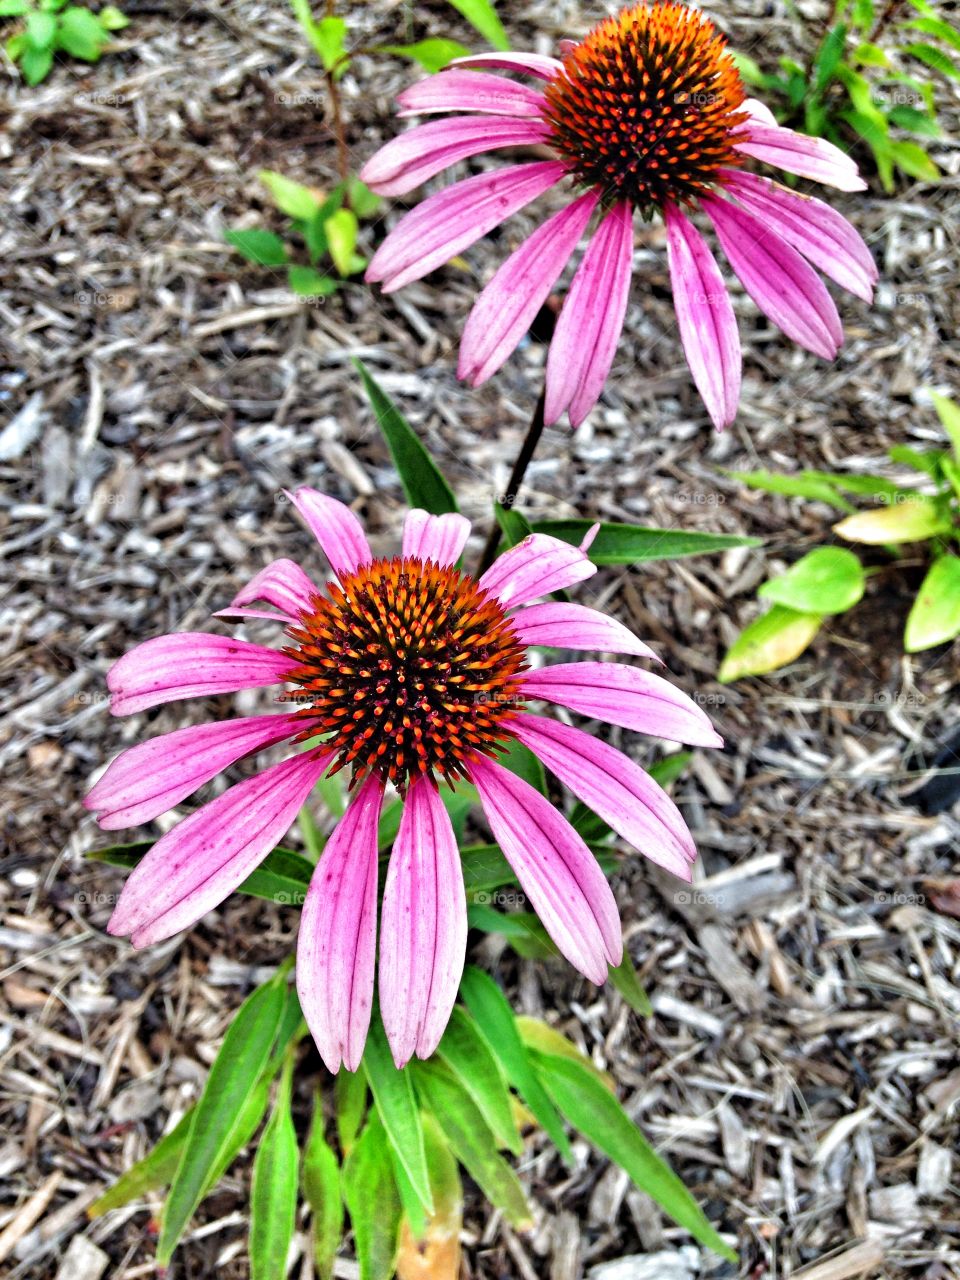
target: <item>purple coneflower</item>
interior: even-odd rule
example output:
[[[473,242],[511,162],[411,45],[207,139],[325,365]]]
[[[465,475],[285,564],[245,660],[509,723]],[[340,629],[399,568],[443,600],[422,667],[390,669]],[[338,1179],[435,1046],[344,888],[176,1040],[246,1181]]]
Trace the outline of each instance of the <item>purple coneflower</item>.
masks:
[[[657,5],[640,4],[601,21],[581,43],[566,42],[563,60],[519,52],[467,57],[400,94],[401,115],[466,112],[420,125],[388,142],[364,167],[361,177],[380,194],[401,196],[467,156],[527,143],[549,148],[556,157],[472,176],[427,198],[388,235],[370,264],[366,277],[392,292],[440,266],[538,196],[561,183],[573,187],[571,203],[546,221],[505,261],[477,299],[463,332],[458,373],[474,386],[484,382],[508,359],[541,308],[595,214],[599,220],[560,312],[547,360],[545,422],[551,425],[567,411],[574,427],[583,421],[600,396],[624,322],[632,273],[634,212],[665,217],[668,261],[680,337],[693,377],[715,426],[724,427],[735,418],[740,389],[741,352],[733,309],[713,253],[687,213],[698,207],[706,214],[734,271],[757,306],[790,338],[826,360],[834,358],[844,338],[837,309],[814,267],[867,302],[878,274],[868,249],[854,228],[830,206],[744,169],[750,159],[847,191],[864,189],[854,162],[833,144],[780,127],[764,104],[748,99],[724,38],[701,13],[669,0]],[[538,89],[468,67],[516,71],[544,82]]]
[[[106,830],[129,827],[159,817],[240,758],[283,741],[310,745],[230,788],[167,831],[130,874],[108,928],[143,947],[181,931],[224,900],[280,841],[322,775],[349,768],[351,798],[315,869],[303,909],[297,956],[297,984],[305,1017],[328,1068],[358,1068],[373,1002],[378,894],[378,823],[386,786],[392,783],[405,805],[388,866],[380,916],[379,996],[384,1024],[397,1065],[432,1054],[446,1025],[463,969],[467,921],[460,853],[437,783],[467,779],[477,788],[489,826],[558,949],[590,980],[601,984],[623,953],[618,913],[610,886],[583,839],[539,791],[497,762],[497,753],[514,741],[525,744],[573,792],[641,853],[688,880],[696,849],[679,812],[663,790],[628,756],[577,728],[531,712],[527,703],[539,699],[623,727],[694,745],[721,745],[703,710],[662,678],[636,666],[589,661],[532,668],[527,660],[530,645],[654,657],[623,625],[584,605],[530,602],[585,580],[596,571],[583,549],[537,533],[503,554],[478,581],[456,566],[471,529],[464,516],[408,512],[399,556],[374,558],[357,516],[344,504],[307,487],[289,496],[329,559],[333,577],[321,591],[291,559],[276,560],[258,573],[219,616],[269,618],[286,627],[286,645],[278,650],[211,633],[178,633],[147,640],[120,658],[107,676],[113,714],[132,714],[178,699],[287,683],[286,711],[183,728],[131,747],[114,760],[85,800]]]

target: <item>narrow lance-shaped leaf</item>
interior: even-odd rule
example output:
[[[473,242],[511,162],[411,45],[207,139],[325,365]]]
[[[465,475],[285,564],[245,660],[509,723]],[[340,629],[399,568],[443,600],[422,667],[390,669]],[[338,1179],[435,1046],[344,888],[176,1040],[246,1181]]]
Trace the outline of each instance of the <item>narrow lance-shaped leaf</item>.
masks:
[[[315,1262],[318,1280],[331,1280],[334,1260],[343,1231],[344,1217],[340,1170],[335,1154],[324,1137],[324,1117],[321,1095],[316,1093],[311,1128],[303,1155],[302,1174],[303,1193],[311,1211]]]
[[[371,1022],[363,1058],[363,1067],[372,1091],[377,1109],[389,1142],[405,1172],[416,1195],[427,1212],[433,1212],[420,1115],[409,1072],[398,1070],[394,1064],[378,1010]]]
[[[95,1218],[169,1184],[175,1174],[187,1141],[196,1110],[195,1106],[185,1113],[172,1131],[163,1136],[147,1155],[125,1173],[100,1197],[87,1210],[88,1217]]]
[[[424,1132],[431,1190],[435,1208],[419,1238],[405,1221],[401,1227],[400,1248],[397,1259],[397,1280],[456,1280],[460,1272],[460,1255],[459,1234],[462,1223],[463,1199],[462,1185],[456,1161],[437,1121],[428,1113],[424,1118]]]
[[[459,1005],[453,1009],[449,1023],[437,1051],[439,1057],[448,1067],[478,1107],[495,1138],[498,1146],[507,1148],[515,1155],[520,1155],[524,1147],[514,1118],[510,1094],[495,1056],[489,1045],[465,1010]]]
[[[286,1057],[274,1108],[257,1149],[252,1172],[249,1248],[252,1280],[285,1280],[287,1257],[294,1232],[297,1197],[299,1154],[291,1111],[291,1085],[293,1058],[292,1053]]]
[[[670,529],[661,529],[613,523],[603,523],[588,551],[591,562],[600,565],[627,564],[677,558],[726,550],[732,547],[763,545],[757,538]],[[590,522],[578,520],[547,520],[533,523],[534,531],[548,534],[575,545],[580,545],[592,526]]]
[[[337,1075],[334,1087],[336,1121],[340,1147],[345,1156],[350,1153],[364,1117],[367,1103],[367,1083],[365,1074],[361,1069],[353,1073],[341,1068]]]
[[[608,978],[632,1010],[642,1016],[646,1017],[651,1015],[653,1011],[648,997],[641,984],[632,960],[625,945],[622,960],[619,966],[610,968]]]
[[[449,0],[450,4],[482,35],[485,40],[497,50],[504,51],[510,49],[510,42],[491,0]]]
[[[345,1161],[342,1174],[343,1194],[350,1214],[361,1280],[390,1280],[393,1274],[401,1209],[385,1132],[378,1117],[373,1113],[363,1132]]]

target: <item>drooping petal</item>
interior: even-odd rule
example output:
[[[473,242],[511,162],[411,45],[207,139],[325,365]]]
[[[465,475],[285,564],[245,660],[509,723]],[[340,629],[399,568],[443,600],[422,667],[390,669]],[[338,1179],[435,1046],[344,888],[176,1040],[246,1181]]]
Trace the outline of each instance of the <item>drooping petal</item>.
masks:
[[[87,809],[100,812],[99,824],[105,831],[140,825],[170,810],[216,775],[243,757],[294,735],[301,725],[293,715],[262,715],[191,726],[141,742],[121,753],[110,765],[82,802]]]
[[[867,185],[860,176],[855,161],[842,150],[823,138],[807,136],[781,126],[751,122],[734,144],[737,151],[784,171],[808,178],[844,191],[864,191]]]
[[[289,657],[275,650],[230,637],[200,632],[185,632],[156,637],[138,645],[121,657],[108,672],[107,683],[111,695],[111,712],[116,715],[133,714],[161,704],[186,698],[209,696],[283,682],[294,665]]]
[[[404,217],[385,239],[370,262],[365,277],[368,282],[382,282],[384,293],[392,292],[440,267],[563,178],[566,169],[556,161],[539,161],[480,174],[463,180],[430,196]]]
[[[506,607],[516,607],[589,578],[596,572],[596,568],[581,549],[549,535],[532,534],[497,558],[479,580],[479,586],[494,596]]]
[[[625,840],[654,862],[686,880],[690,880],[690,865],[696,858],[695,846],[679,810],[663,789],[639,766],[620,751],[580,730],[550,719],[523,712],[511,721],[511,731],[584,803],[600,816]]]
[[[380,940],[379,993],[383,1023],[397,1068],[402,1068],[414,1054],[425,1059],[434,1052],[449,1021],[463,969],[467,931],[466,902],[459,851],[451,822],[437,789],[428,778],[418,778],[407,792],[398,834],[392,850],[383,897]]]
[[[549,127],[540,121],[521,117],[492,117],[484,115],[465,115],[430,121],[409,130],[386,143],[363,167],[360,178],[378,194],[394,196],[408,193],[448,167],[471,156],[506,147],[537,144],[546,140]]]
[[[493,52],[482,54],[468,55],[455,59],[450,63],[450,67],[486,67],[492,69],[502,69],[532,75],[544,80],[551,80],[563,67],[562,61],[549,56],[530,53],[510,53]]]
[[[747,292],[759,308],[789,337],[806,349],[826,359],[834,359],[843,340],[843,330],[835,304],[821,279],[803,258],[766,223],[731,202],[710,196],[702,198],[701,203],[712,222],[728,259]]]
[[[548,602],[523,608],[512,620],[512,628],[523,645],[589,651],[629,654],[661,661],[655,652],[619,621],[587,606],[563,602]]]
[[[598,400],[614,359],[627,308],[632,273],[633,245],[632,205],[622,200],[611,209],[594,234],[575,275],[561,311],[549,349],[546,372],[545,424],[553,424],[568,409],[572,427],[580,425]]]
[[[723,742],[700,707],[684,693],[662,677],[642,669],[612,662],[578,662],[569,664],[557,664],[523,673],[522,688],[526,696],[540,698],[584,715],[637,731],[693,746],[722,746]]]
[[[152,847],[128,878],[107,929],[114,935],[130,934],[134,946],[143,947],[173,935],[196,922],[238,887],[286,832],[329,761],[329,752],[320,749],[297,755],[235,785],[176,825]]]
[[[582,974],[599,985],[607,978],[607,964],[618,965],[622,958],[622,938],[618,911],[611,888],[590,850],[564,817],[535,788],[493,761],[477,758],[470,765],[470,778],[479,791],[484,812],[495,839],[513,868],[525,894],[559,950]]]
[[[292,492],[284,491],[319,543],[337,577],[351,574],[358,568],[371,562],[373,557],[359,519],[345,504],[309,487],[301,487]]]
[[[546,105],[542,93],[514,81],[480,72],[448,69],[439,74],[431,75],[401,92],[397,98],[401,116],[450,112],[464,112],[540,119]]]
[[[342,1063],[348,1071],[356,1070],[360,1064],[370,1020],[373,999],[376,940],[377,875],[377,830],[384,785],[373,775],[361,787],[329,839],[311,880],[301,918],[296,961],[296,983],[303,1014],[326,1067],[335,1074]]]
[[[718,266],[704,239],[690,220],[675,204],[665,208],[668,260],[673,298],[682,345],[695,383],[715,427],[720,430],[734,421],[740,393],[742,360],[738,331],[732,304]]]
[[[454,565],[462,553],[470,534],[471,526],[470,521],[455,512],[436,516],[419,509],[413,509],[408,512],[404,523],[402,545],[402,556],[434,561],[440,567]]]
[[[218,611],[215,616],[254,616],[275,617],[285,621],[294,622],[311,609],[311,603],[318,594],[318,589],[310,580],[300,566],[290,559],[278,559],[265,566],[235,597],[228,608]],[[271,615],[263,611],[253,611],[241,608],[259,600],[272,604],[282,612],[278,615]]]
[[[589,191],[546,221],[506,259],[479,295],[468,317],[461,340],[458,377],[474,386],[480,385],[506,361],[530,326],[576,247],[599,200],[599,192]]]
[[[874,285],[878,277],[878,271],[869,249],[857,231],[842,215],[825,203],[813,197],[792,191],[778,183],[755,174],[733,170],[720,170],[720,176],[726,189],[751,212],[775,226],[777,233],[827,276],[865,301],[872,302]]]

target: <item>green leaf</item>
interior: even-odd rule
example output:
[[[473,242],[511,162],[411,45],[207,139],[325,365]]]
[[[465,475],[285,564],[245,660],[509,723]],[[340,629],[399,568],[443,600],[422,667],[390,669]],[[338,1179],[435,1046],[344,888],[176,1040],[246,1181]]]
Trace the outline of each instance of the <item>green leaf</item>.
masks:
[[[934,449],[920,451],[904,445],[895,445],[888,449],[888,455],[892,461],[900,463],[926,475],[935,480],[939,478],[941,462],[944,455],[942,450]]]
[[[324,227],[328,243],[328,249],[334,264],[341,276],[351,275],[358,232],[358,223],[356,214],[350,209],[340,208],[326,220]]]
[[[203,1093],[197,1105],[194,1123],[164,1207],[157,1256],[160,1265],[167,1265],[178,1241],[203,1196],[207,1176],[230,1143],[242,1111],[242,1105],[256,1083],[268,1059],[284,1008],[285,984],[277,977],[254,992],[241,1006],[212,1065]]]
[[[537,756],[517,740],[513,738],[498,757],[498,762],[544,795],[546,794],[546,780],[544,768]]]
[[[900,30],[916,30],[924,34],[943,41],[955,49],[960,50],[960,32],[947,22],[937,18],[928,16],[908,21],[899,25]]]
[[[260,180],[268,189],[276,206],[284,213],[293,218],[309,221],[323,202],[310,188],[290,179],[278,172],[262,169],[256,174]]]
[[[915,653],[955,639],[960,633],[960,557],[947,553],[937,558],[926,575],[908,616],[905,632],[905,647],[907,652]]]
[[[612,1093],[598,1080],[593,1072],[572,1059],[534,1054],[540,1077],[556,1104],[572,1125],[625,1171],[639,1188],[657,1202],[668,1215],[702,1244],[735,1263],[738,1257],[721,1238],[703,1214],[693,1197],[678,1177],[645,1140]]]
[[[469,927],[492,933],[499,933],[506,937],[515,951],[526,958],[540,959],[559,954],[536,914],[532,912],[501,912],[481,901],[469,904],[467,914]],[[478,894],[477,897],[483,899],[488,895]]]
[[[314,23],[312,30],[312,42],[326,71],[333,70],[345,56],[345,43],[347,32],[347,23],[344,18],[334,15],[328,15],[321,19],[319,23]]]
[[[461,848],[461,860],[466,892],[470,894],[478,890],[486,890],[516,882],[516,877],[497,845],[473,845]]]
[[[888,114],[888,119],[893,126],[926,137],[937,138],[942,135],[942,131],[936,119],[931,117],[928,113],[907,105],[897,105]]]
[[[524,516],[514,507],[505,507],[498,501],[494,501],[494,513],[503,537],[503,550],[510,549],[532,533],[531,526]]]
[[[866,579],[861,562],[850,550],[838,547],[821,547],[805,555],[783,574],[764,583],[758,591],[758,596],[800,612],[826,614],[835,614],[848,610],[863,597]]]
[[[919,496],[897,504],[861,512],[848,517],[834,526],[834,532],[849,541],[869,545],[922,541],[950,530],[950,521],[936,501]]]
[[[931,391],[930,395],[941,422],[950,440],[956,458],[960,462],[960,406],[954,400],[935,391]]]
[[[101,28],[105,31],[121,30],[129,26],[130,20],[120,9],[113,5],[105,5],[96,15]]]
[[[287,1057],[274,1107],[258,1146],[253,1164],[250,1207],[250,1227],[249,1244],[251,1280],[285,1280],[287,1257],[294,1232],[298,1184],[299,1151],[291,1111],[291,1081],[293,1058]]]
[[[19,64],[22,74],[28,85],[34,86],[44,80],[51,69],[53,64],[53,51],[51,47],[41,48],[23,47],[19,55]],[[7,47],[9,54],[12,40]],[[11,53],[11,57],[17,56]]]
[[[226,230],[224,234],[225,240],[239,251],[243,257],[252,263],[262,266],[279,266],[287,263],[287,251],[283,240],[274,233],[257,228],[238,230]]]
[[[491,0],[449,0],[450,4],[468,21],[492,47],[503,52],[509,50],[510,42]]]
[[[56,18],[51,14],[37,11],[29,12],[25,29],[26,42],[29,47],[37,51],[44,50],[52,47],[56,39],[57,25]]]
[[[795,660],[810,645],[820,628],[823,619],[819,613],[800,612],[775,604],[769,612],[758,618],[741,633],[723,659],[717,678],[723,684],[746,676],[764,674],[778,669]]]
[[[26,0],[0,0],[0,18],[5,17],[16,17],[24,15],[30,10]]]
[[[726,550],[733,547],[762,545],[762,539],[691,531],[652,528],[614,523],[603,523],[588,551],[589,560],[598,565],[628,564],[684,557]],[[580,545],[593,523],[580,520],[549,520],[534,523],[532,527],[537,532],[548,534],[574,545]]]
[[[527,1049],[538,1056],[534,1059],[538,1064],[541,1056],[556,1057],[577,1063],[584,1069],[590,1071],[601,1084],[610,1091],[614,1092],[614,1085],[611,1077],[599,1068],[567,1037],[540,1019],[518,1016],[516,1020],[519,1033]]]
[[[300,296],[310,298],[329,296],[336,291],[339,286],[337,279],[320,272],[313,267],[291,264],[288,268],[288,282],[292,290]]]
[[[946,54],[936,47],[925,43],[915,43],[903,46],[902,52],[913,57],[947,77],[960,80],[960,67]]]
[[[407,421],[359,359],[353,361],[363,381],[365,390],[396,466],[407,500],[412,507],[419,507],[433,514],[440,514],[457,511],[457,504],[452,490]]]
[[[624,946],[623,957],[620,965],[609,969],[609,979],[631,1009],[642,1017],[649,1017],[653,1011],[648,997],[641,984],[628,950]]]
[[[922,146],[912,141],[892,141],[888,151],[895,164],[904,172],[910,176],[921,181],[938,181],[941,175],[939,168],[928,155]]]
[[[510,1095],[496,1057],[486,1040],[463,1008],[457,1004],[453,1010],[437,1052],[439,1058],[450,1070],[477,1106],[490,1129],[498,1146],[509,1149],[514,1155],[522,1154],[523,1144],[515,1122]]]
[[[379,1012],[371,1021],[363,1058],[363,1065],[386,1135],[416,1195],[427,1212],[433,1212],[420,1115],[409,1072],[397,1069],[393,1061]]]
[[[382,203],[381,197],[374,192],[359,178],[355,176],[350,176],[347,181],[347,200],[351,208],[359,219],[368,218],[378,211]]]
[[[521,1186],[514,1172],[497,1151],[494,1137],[475,1102],[446,1068],[432,1060],[413,1064],[415,1083],[423,1105],[436,1118],[453,1152],[492,1203],[501,1210],[513,1227],[524,1228],[531,1224],[531,1215]]]
[[[769,82],[771,78],[763,72],[759,65],[755,60],[739,51],[729,50],[730,54],[743,81],[753,86],[764,88],[771,88]]]
[[[340,1169],[333,1151],[325,1139],[322,1101],[319,1091],[315,1096],[312,1124],[303,1155],[302,1176],[303,1194],[311,1210],[315,1261],[319,1280],[331,1280],[335,1256],[342,1235],[344,1214],[341,1187]]]
[[[470,50],[456,41],[442,38],[430,38],[407,44],[391,44],[379,46],[378,51],[384,54],[408,58],[416,62],[426,71],[431,74],[441,70],[456,58],[468,55]]]
[[[685,770],[692,756],[692,751],[680,751],[669,754],[650,766],[647,770],[651,778],[661,786],[667,787],[679,778]]]
[[[282,904],[301,905],[313,870],[311,863],[300,854],[278,845],[239,887],[237,891]],[[102,849],[89,851],[85,856],[91,860],[129,869],[135,867],[152,846],[154,841],[140,841],[125,845],[115,845]]]
[[[189,1135],[196,1107],[192,1107],[183,1115],[178,1123],[170,1132],[163,1136],[147,1155],[125,1173],[102,1195],[87,1210],[88,1217],[95,1218],[168,1185],[175,1174]]]
[[[342,1068],[335,1079],[335,1102],[336,1118],[339,1142],[344,1155],[349,1155],[355,1141],[366,1110],[367,1100],[367,1081],[363,1071],[350,1072]]]
[[[856,47],[852,55],[851,61],[864,66],[879,67],[885,67],[889,65],[889,59],[887,53],[878,45],[868,42],[863,42]]]
[[[75,5],[65,9],[60,15],[57,30],[58,46],[73,56],[85,61],[94,62],[98,60],[104,46],[108,42],[106,34],[94,14],[87,9]]]
[[[827,482],[846,492],[861,495],[881,495],[895,499],[902,494],[912,492],[884,478],[854,473],[833,473],[817,471],[803,471],[800,475]]]
[[[874,18],[874,5],[873,0],[854,0],[852,23],[855,28],[863,30],[872,26]]]
[[[409,1222],[402,1224],[397,1267],[398,1280],[456,1280],[460,1273],[460,1253],[459,1236],[462,1225],[463,1191],[458,1166],[438,1123],[428,1112],[424,1114],[424,1124],[427,1158],[432,1192],[436,1208],[434,1214],[423,1225],[422,1233],[417,1237]]]
[[[377,1116],[373,1115],[344,1163],[342,1174],[342,1190],[350,1215],[361,1280],[388,1280],[392,1277],[398,1241],[401,1207],[384,1129]]]
[[[467,966],[461,981],[461,995],[486,1040],[499,1060],[511,1085],[516,1089],[568,1164],[573,1162],[572,1150],[561,1119],[539,1081],[517,1030],[513,1012],[500,989],[491,977],[473,966]]]
[[[852,512],[855,508],[838,492],[834,478],[828,478],[821,473],[807,472],[787,475],[762,470],[753,472],[730,471],[726,473],[732,478],[741,482],[751,489],[792,497],[800,497],[824,502],[839,509]]]
[[[835,72],[843,57],[847,31],[846,25],[841,22],[828,31],[823,40],[814,62],[814,73],[813,92],[817,95],[822,94],[833,78]]]

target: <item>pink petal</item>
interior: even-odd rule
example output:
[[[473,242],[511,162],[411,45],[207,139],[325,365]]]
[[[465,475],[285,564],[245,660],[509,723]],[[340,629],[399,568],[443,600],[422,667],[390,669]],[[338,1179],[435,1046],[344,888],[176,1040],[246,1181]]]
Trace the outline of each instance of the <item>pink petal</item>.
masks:
[[[398,95],[397,101],[401,108],[400,116],[446,112],[468,112],[541,119],[545,106],[544,95],[524,85],[486,73],[463,70],[446,70],[439,74],[432,75],[409,87]]]
[[[622,938],[618,912],[612,890],[590,850],[564,817],[533,787],[495,762],[477,757],[470,764],[470,778],[479,791],[484,812],[492,832],[537,914],[559,950],[582,974],[598,985],[606,980],[609,964],[618,965],[622,958]]]
[[[336,575],[340,577],[352,574],[358,568],[371,562],[373,557],[359,519],[345,504],[309,487],[302,487],[293,492],[284,491],[316,538]]]
[[[404,523],[402,547],[402,556],[432,561],[441,566],[453,566],[462,553],[470,534],[471,522],[461,515],[452,513],[435,516],[416,508],[408,512]]]
[[[130,934],[135,947],[144,947],[185,929],[219,904],[240,885],[284,835],[329,761],[330,752],[315,750],[290,758],[236,785],[179,823],[156,843],[129,876],[107,929],[114,935]]]
[[[711,220],[730,263],[747,292],[756,304],[784,333],[806,349],[826,359],[834,359],[843,340],[843,330],[834,302],[820,278],[798,253],[775,232],[769,220],[765,222],[728,201],[704,196],[701,203]]]
[[[717,263],[700,233],[678,206],[671,204],[665,208],[668,260],[674,303],[682,345],[694,380],[715,427],[720,429],[730,424],[736,416],[741,382],[741,353],[738,331],[732,305]]]
[[[379,974],[379,998],[384,1027],[398,1070],[414,1055],[427,1059],[435,1050],[450,1018],[463,970],[467,932],[466,902],[459,851],[449,817],[435,785],[427,778],[418,778],[408,790],[399,829],[390,858],[382,905]]]
[[[623,201],[615,205],[599,225],[575,275],[560,314],[549,350],[546,373],[545,424],[551,425],[569,408],[571,426],[579,426],[598,400],[613,362],[627,307],[632,273],[633,245],[632,205]]]
[[[101,811],[98,824],[106,831],[143,824],[171,809],[209,780],[244,756],[295,735],[302,725],[293,715],[267,715],[234,719],[184,728],[140,743],[123,752],[112,762],[84,800],[86,809]]]
[[[579,604],[548,602],[524,608],[511,621],[512,629],[523,645],[601,652],[624,653],[660,661],[655,652],[639,639],[622,623],[591,608]]]
[[[774,127],[779,127],[775,116],[768,106],[759,99],[747,98],[741,104],[739,110],[747,113],[751,121],[763,125]],[[749,129],[751,125],[747,124],[744,128]]]
[[[687,880],[691,879],[689,864],[696,859],[696,849],[682,816],[673,801],[643,769],[618,750],[580,730],[547,718],[524,713],[511,720],[511,730],[570,791],[608,823],[621,837],[654,862]]]
[[[570,664],[558,664],[522,674],[522,688],[525,696],[541,698],[584,715],[640,732],[695,746],[723,746],[722,741],[702,709],[685,694],[663,678],[642,669],[611,662],[578,662]]]
[[[824,139],[803,135],[782,126],[751,122],[735,145],[739,152],[790,173],[800,175],[844,191],[866,190],[866,184],[860,177],[856,163],[843,151]]]
[[[455,59],[450,63],[450,67],[483,67],[513,71],[531,75],[549,81],[562,69],[562,61],[548,56],[529,53],[511,53],[492,52],[483,54],[470,55]]]
[[[506,606],[516,607],[591,577],[597,570],[581,549],[546,534],[532,534],[501,555],[479,580],[479,586]]]
[[[411,191],[443,170],[466,158],[501,148],[542,143],[550,136],[547,124],[520,117],[493,118],[482,115],[466,115],[430,121],[406,131],[385,144],[362,168],[360,178],[380,195],[400,195]]]
[[[279,559],[267,565],[236,595],[228,608],[217,612],[216,616],[255,616],[272,617],[289,622],[296,622],[303,614],[310,613],[319,591],[296,562],[288,559]],[[259,600],[275,605],[282,612],[278,615],[239,608]]]
[[[867,302],[871,302],[878,272],[869,249],[854,227],[840,214],[824,202],[807,195],[800,194],[761,176],[735,170],[722,170],[720,176],[727,190],[750,211],[776,228],[778,234],[830,278]]]
[[[335,1074],[342,1063],[350,1072],[359,1068],[369,1025],[373,999],[376,940],[377,879],[377,829],[383,793],[382,781],[371,775],[361,787],[329,839],[312,877],[302,914],[297,948],[296,983],[303,1013],[325,1066]]]
[[[441,266],[563,178],[566,171],[561,163],[551,161],[526,164],[477,175],[459,182],[430,196],[403,218],[384,240],[368,267],[365,278],[369,282],[382,281],[384,292],[392,292]]]
[[[592,191],[580,197],[541,226],[507,258],[478,297],[467,320],[461,341],[458,376],[475,387],[491,376],[508,358],[530,326],[576,247],[599,200],[599,192]]]
[[[116,715],[132,714],[160,704],[190,697],[210,696],[249,688],[267,686],[284,681],[294,664],[289,657],[275,650],[236,639],[203,632],[188,632],[161,636],[141,643],[121,657],[109,671],[106,682],[111,693],[111,712]]]

